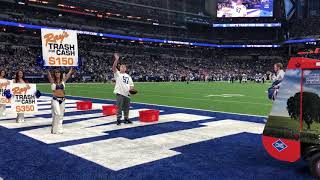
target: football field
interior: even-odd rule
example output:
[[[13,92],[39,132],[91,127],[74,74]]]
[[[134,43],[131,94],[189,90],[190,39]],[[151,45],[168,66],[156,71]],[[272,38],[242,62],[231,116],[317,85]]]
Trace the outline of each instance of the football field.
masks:
[[[102,114],[102,106],[114,104],[113,84],[68,84],[66,106],[63,122],[63,134],[55,135],[50,133],[52,121],[51,101],[52,97],[45,93],[38,100],[38,112],[31,114],[25,114],[25,123],[16,123],[17,114],[8,105],[6,117],[0,117],[0,142],[1,146],[0,151],[0,179],[11,180],[32,180],[36,179],[61,180],[77,179],[82,180],[118,180],[137,179],[141,180],[184,179],[191,180],[206,179],[257,179],[261,180],[278,179],[312,179],[305,162],[300,161],[292,164],[278,161],[269,156],[262,145],[261,137],[265,124],[266,116],[255,116],[243,114],[267,115],[271,108],[271,104],[266,98],[266,92],[267,84],[194,83],[189,84],[179,83],[135,83],[140,93],[132,97],[135,103],[131,104],[129,117],[134,123],[129,125],[116,126],[116,116],[106,116]],[[139,111],[157,108],[160,112],[159,122],[145,123],[139,120]],[[92,109],[84,111],[77,109],[76,102],[92,100]],[[38,88],[45,92],[50,92],[50,84],[39,84]],[[234,113],[214,112],[216,111],[226,111]],[[180,108],[172,106],[187,107]]]
[[[266,90],[271,85],[267,84],[259,84],[251,83],[245,84],[235,83],[233,84],[225,82],[192,82],[191,84],[176,82],[166,83],[135,83],[135,88],[140,92],[132,97],[132,101],[135,102],[161,105],[181,107],[198,109],[245,114],[260,115],[267,116],[271,110],[272,104],[267,98]],[[68,84],[66,91],[67,95],[93,98],[110,99],[114,99],[115,97],[113,93],[114,86],[110,83],[102,84]],[[51,92],[49,84],[39,84],[38,87],[42,92]]]

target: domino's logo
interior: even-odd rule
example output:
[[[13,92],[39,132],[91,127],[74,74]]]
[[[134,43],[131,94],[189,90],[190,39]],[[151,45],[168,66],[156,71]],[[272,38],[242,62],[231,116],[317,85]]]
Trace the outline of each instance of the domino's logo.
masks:
[[[280,152],[287,148],[288,146],[283,142],[279,139],[280,140],[278,140],[272,144],[274,148],[278,150],[278,152]]]

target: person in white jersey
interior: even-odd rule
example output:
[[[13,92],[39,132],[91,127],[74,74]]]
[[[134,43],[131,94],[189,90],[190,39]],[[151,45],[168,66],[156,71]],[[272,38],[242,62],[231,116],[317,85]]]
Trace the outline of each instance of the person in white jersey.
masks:
[[[276,74],[275,79],[274,77],[274,82],[277,82],[275,86],[273,86],[277,89],[279,89],[281,84],[281,82],[284,78],[285,74],[284,67],[282,63],[276,63],[274,66],[274,70]]]
[[[284,79],[285,73],[283,64],[279,63],[278,63],[274,65],[274,69],[276,73],[276,75],[273,79],[273,81],[272,85],[268,90],[268,95],[269,99],[275,101],[276,98],[279,90],[280,89],[282,80]]]
[[[112,68],[114,74],[115,82],[116,80],[114,92],[116,94],[117,108],[118,106],[117,115],[117,125],[121,125],[122,111],[124,115],[124,123],[127,124],[132,124],[132,121],[129,120],[130,99],[130,90],[134,89],[134,84],[132,78],[126,73],[127,69],[126,65],[122,64],[120,66],[119,71],[117,68],[118,62],[119,64],[119,59],[120,57],[118,53],[114,53],[114,62]]]
[[[247,15],[247,9],[245,5],[243,5],[243,0],[237,0],[234,2],[233,0],[232,5],[232,9],[233,7],[232,13],[232,17],[246,17]]]

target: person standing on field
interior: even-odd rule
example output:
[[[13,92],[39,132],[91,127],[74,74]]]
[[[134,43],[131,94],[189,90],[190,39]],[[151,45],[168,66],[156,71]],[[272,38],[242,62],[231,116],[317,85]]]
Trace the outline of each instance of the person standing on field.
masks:
[[[284,79],[285,73],[283,65],[284,64],[278,63],[274,65],[274,71],[276,72],[276,76],[273,79],[273,81],[272,85],[268,90],[268,95],[269,99],[274,101],[275,100],[279,90],[280,89],[282,80]]]
[[[13,83],[28,84],[28,81],[26,80],[24,71],[20,70],[19,69],[16,73],[15,78],[13,81]],[[17,123],[21,123],[25,122],[25,120],[24,113],[17,113],[16,121]]]
[[[130,97],[130,90],[134,90],[134,86],[131,76],[126,73],[127,69],[126,65],[122,64],[120,66],[119,71],[117,68],[118,62],[119,64],[119,59],[120,57],[118,53],[114,53],[114,62],[112,68],[114,75],[115,81],[115,87],[114,92],[116,95],[116,101],[118,109],[117,112],[117,125],[121,125],[122,111],[124,115],[124,123],[127,124],[132,124],[132,121],[129,120]]]
[[[53,97],[51,101],[52,119],[52,124],[51,133],[54,134],[63,134],[63,119],[65,111],[65,100],[66,102],[65,95],[66,83],[70,77],[71,77],[74,72],[75,71],[71,68],[68,74],[64,75],[61,71],[57,69],[52,72],[54,73],[52,73],[48,70],[47,69],[48,79],[51,85],[51,89],[52,91]]]

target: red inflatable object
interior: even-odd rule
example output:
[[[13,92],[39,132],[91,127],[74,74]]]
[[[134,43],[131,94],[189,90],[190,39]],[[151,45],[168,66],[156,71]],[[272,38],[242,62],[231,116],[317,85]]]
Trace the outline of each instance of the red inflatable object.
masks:
[[[139,117],[141,122],[155,122],[159,120],[159,116],[160,112],[159,110],[145,110],[143,111],[139,111]]]
[[[77,111],[78,110],[91,110],[92,108],[92,102],[88,101],[79,101],[81,102],[76,102]]]
[[[103,115],[108,116],[116,115],[117,111],[117,109],[118,109],[116,105],[110,105],[106,106],[102,106],[103,114]]]

